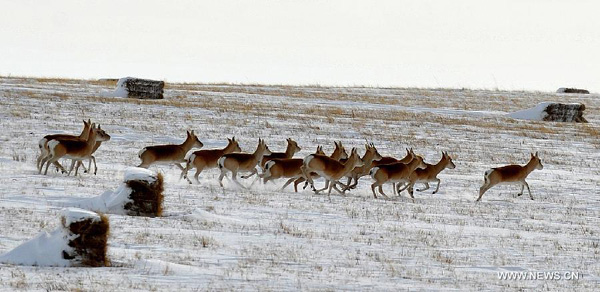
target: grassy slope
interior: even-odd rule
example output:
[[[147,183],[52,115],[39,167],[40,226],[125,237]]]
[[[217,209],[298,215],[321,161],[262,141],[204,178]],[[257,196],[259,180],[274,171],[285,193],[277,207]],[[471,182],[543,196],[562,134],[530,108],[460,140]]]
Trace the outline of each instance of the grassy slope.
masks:
[[[265,138],[272,150],[284,150],[285,138],[294,137],[307,155],[321,143],[329,153],[335,139],[362,149],[365,139],[376,144],[383,155],[402,156],[405,147],[413,147],[431,163],[438,160],[440,151],[447,150],[454,156],[458,168],[443,173],[440,194],[418,193],[415,203],[406,199],[374,200],[370,193],[370,178],[362,178],[359,188],[346,197],[332,196],[332,200],[309,193],[278,192],[275,185],[257,186],[250,191],[239,190],[229,183],[224,191],[217,186],[215,169],[201,174],[201,184],[190,185],[178,180],[179,171],[170,167],[154,167],[166,174],[165,218],[151,219],[111,215],[110,255],[114,267],[97,269],[19,267],[2,265],[0,276],[4,288],[112,289],[117,288],[161,289],[172,288],[369,289],[421,287],[469,289],[486,288],[549,288],[572,287],[592,289],[598,285],[600,270],[599,260],[600,204],[598,196],[600,102],[597,96],[558,95],[553,93],[423,89],[342,88],[244,85],[170,84],[164,101],[143,101],[102,97],[100,92],[115,86],[106,82],[13,78],[1,78],[0,83],[0,182],[3,186],[0,198],[0,254],[43,231],[56,228],[60,208],[79,198],[87,198],[117,187],[125,167],[138,165],[137,150],[154,143],[179,142],[187,129],[196,129],[207,148],[224,146],[226,137],[237,136],[244,150],[253,151],[258,137]],[[97,176],[68,177],[55,173],[48,176],[36,175],[37,142],[44,134],[58,132],[78,133],[84,117],[100,123],[114,138],[99,149],[97,156],[100,170]],[[514,197],[517,187],[503,186],[491,189],[479,204],[474,203],[485,169],[507,163],[525,163],[530,151],[539,151],[546,168],[532,173],[529,181],[536,201]],[[532,106],[541,101],[585,102],[589,125],[519,121],[505,118],[500,114]],[[585,274],[580,281],[498,281],[497,271],[528,271],[573,271]]]

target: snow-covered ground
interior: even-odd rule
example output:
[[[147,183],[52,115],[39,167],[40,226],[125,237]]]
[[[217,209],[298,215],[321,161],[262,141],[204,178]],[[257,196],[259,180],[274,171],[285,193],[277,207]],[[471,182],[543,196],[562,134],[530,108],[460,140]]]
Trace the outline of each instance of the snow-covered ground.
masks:
[[[372,198],[369,177],[362,178],[358,188],[344,197],[316,195],[309,191],[277,190],[284,180],[243,191],[227,181],[225,190],[219,187],[216,169],[200,174],[201,183],[191,185],[179,179],[180,171],[170,166],[151,167],[165,176],[165,217],[151,218],[109,215],[111,226],[108,252],[113,267],[105,268],[41,267],[0,264],[0,289],[171,290],[181,289],[344,290],[453,289],[457,290],[550,289],[597,290],[600,285],[600,97],[596,95],[568,95],[552,93],[430,89],[351,88],[233,85],[167,84],[164,101],[143,101],[103,96],[116,85],[103,82],[0,77],[0,254],[6,253],[42,232],[56,229],[61,210],[83,199],[95,197],[119,185],[127,168],[139,164],[138,151],[146,145],[182,142],[187,130],[195,130],[207,149],[225,146],[227,137],[236,136],[243,150],[253,151],[259,137],[264,138],[272,151],[284,151],[286,138],[293,137],[302,148],[299,157],[313,152],[320,143],[331,153],[334,140],[341,140],[346,147],[357,146],[364,152],[364,141],[373,142],[382,155],[403,156],[405,147],[412,147],[430,163],[437,162],[443,150],[452,154],[457,169],[442,171],[440,193],[416,192],[414,202],[403,196],[386,200]],[[97,150],[98,175],[67,176],[53,171],[47,176],[36,174],[37,140],[50,133],[80,133],[83,118],[99,123],[113,137]],[[509,163],[525,164],[533,151],[538,151],[545,169],[532,172],[528,180],[535,200],[516,196],[516,186],[496,186],[486,193],[480,203],[474,203],[486,169]],[[545,101],[584,102],[589,124],[551,123],[510,119],[505,114],[528,108]],[[498,272],[579,272],[579,280],[500,280]]]

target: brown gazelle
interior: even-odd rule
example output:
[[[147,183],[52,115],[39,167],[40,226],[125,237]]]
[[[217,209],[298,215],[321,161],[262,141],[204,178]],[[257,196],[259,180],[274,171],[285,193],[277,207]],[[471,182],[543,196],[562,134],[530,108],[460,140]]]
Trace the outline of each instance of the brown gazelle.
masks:
[[[436,188],[433,192],[433,194],[437,193],[439,189],[440,185],[440,179],[436,177],[441,171],[447,168],[449,169],[453,169],[456,167],[450,156],[446,152],[442,152],[442,156],[439,162],[434,165],[425,163],[426,167],[422,169],[417,168],[413,171],[409,177],[409,181],[407,185],[401,190],[396,190],[399,195],[403,190],[408,188],[408,191],[411,197],[414,198],[413,194],[415,190],[413,190],[415,183],[424,183],[426,188],[422,189],[418,189],[418,191],[424,191],[430,188],[429,183],[432,182],[436,182],[437,184]]]
[[[348,154],[341,141],[334,141],[335,148],[331,155],[329,157],[335,160],[339,161],[343,159],[347,159],[348,158]],[[304,176],[304,174],[301,178],[300,176],[295,182],[294,180],[295,190],[297,185],[303,182],[305,182],[303,189],[304,189],[308,186],[308,182]],[[310,176],[312,179],[316,179],[320,177],[317,173],[311,171]],[[318,154],[325,155],[324,153],[318,153],[319,149],[316,150],[318,151],[314,154]],[[327,185],[325,187],[319,190],[320,191],[327,189]],[[323,152],[322,147],[321,147],[320,151]]]
[[[98,125],[97,130],[98,128],[98,132],[97,137],[102,137],[96,139],[96,142],[94,146],[91,151],[90,155],[86,158],[78,159],[77,161],[75,174],[77,174],[77,171],[80,166],[83,166],[85,172],[91,171],[91,164],[93,160],[94,166],[94,175],[98,174],[97,173],[97,169],[96,159],[94,155],[93,155],[103,142],[111,140],[110,139],[110,135],[108,135],[105,131],[101,129],[100,125]],[[83,159],[87,159],[89,160],[88,169],[85,168],[82,161]],[[73,168],[75,161],[76,160],[72,160],[72,163],[69,172],[70,173]]]
[[[47,161],[46,162],[46,166],[44,174],[47,174],[49,165],[61,158],[68,158],[76,160],[87,159],[90,155],[97,140],[107,140],[107,137],[102,136],[101,129],[96,128],[95,124],[92,124],[90,128],[88,136],[86,140],[74,139],[68,139],[62,140],[58,139],[54,139],[48,142],[49,151],[50,153]]]
[[[333,187],[338,192],[343,195],[346,190],[341,190],[337,188],[339,184],[343,189],[344,185],[338,181],[356,167],[364,165],[363,164],[357,152],[356,148],[353,148],[350,156],[344,165],[340,162],[327,156],[312,154],[306,157],[303,162],[302,171],[304,176],[309,182],[314,192],[318,193],[321,190],[317,190],[314,186],[314,182],[310,174],[312,172],[316,173],[326,179],[326,186],[328,186],[328,194],[329,196]]]
[[[282,178],[288,178],[287,182],[281,187],[281,190],[285,189],[288,185],[296,180],[302,176],[302,172],[301,168],[303,164],[303,158],[280,158],[278,159],[271,159],[265,166],[265,170],[261,176],[264,184],[271,180]],[[318,146],[315,154],[319,154],[324,155],[322,148],[322,146]],[[298,183],[294,183],[294,189],[297,193],[297,187]]]
[[[186,161],[185,156],[193,147],[202,148],[203,144],[196,136],[193,130],[191,131],[187,131],[187,139],[181,144],[177,145],[175,144],[150,146],[143,148],[138,154],[142,162],[138,167],[147,168],[153,164],[173,164],[182,170],[185,169],[179,164]]]
[[[371,185],[372,192],[375,198],[377,198],[375,188],[378,187],[379,193],[386,197],[388,196],[383,192],[382,185],[389,182],[394,183],[407,182],[410,175],[417,167],[425,167],[423,160],[423,158],[419,156],[415,156],[408,164],[406,164],[399,162],[377,166],[372,168],[370,172],[371,177],[376,181]]]
[[[232,153],[224,155],[218,160],[218,166],[221,172],[219,179],[220,186],[223,187],[222,180],[225,176],[227,171],[232,172],[232,180],[238,185],[243,188],[247,188],[237,181],[237,172],[250,172],[255,174],[257,171],[256,166],[265,154],[270,154],[271,152],[268,148],[263,139],[259,139],[258,145],[254,153]]]
[[[354,189],[357,185],[359,179],[363,176],[368,175],[374,161],[382,159],[382,157],[377,150],[373,143],[365,145],[366,149],[364,156],[361,159],[364,165],[354,169],[347,175],[348,179],[345,189]],[[352,180],[354,180],[354,184],[351,184]]]
[[[231,139],[228,138],[228,144],[222,149],[200,150],[194,152],[187,158],[186,166],[182,172],[180,178],[185,177],[191,185],[192,181],[188,178],[187,174],[190,169],[196,168],[196,172],[194,176],[195,180],[199,183],[198,177],[201,172],[205,169],[216,168],[217,166],[218,159],[222,157],[223,155],[236,152],[241,152],[238,141],[237,142],[234,137]]]
[[[296,141],[295,141],[290,138],[286,139],[287,143],[287,147],[285,151],[286,152],[272,152],[271,154],[263,156],[263,158],[261,161],[261,167],[264,171],[265,166],[267,162],[273,159],[286,158],[291,158],[293,157],[295,153],[296,153],[302,150],[301,149],[298,145]]]
[[[37,159],[37,164],[38,172],[41,174],[42,168],[46,161],[49,154],[48,143],[50,140],[57,139],[78,139],[87,140],[90,128],[91,122],[89,119],[87,122],[83,119],[84,126],[82,131],[79,136],[63,134],[57,134],[47,135],[42,138],[38,143],[40,152],[40,156]],[[55,166],[60,169],[64,172],[66,172],[63,166],[56,161]]]
[[[480,201],[484,193],[492,187],[501,184],[515,184],[521,186],[521,190],[518,196],[522,195],[526,186],[531,200],[533,199],[529,186],[525,179],[535,169],[543,170],[543,166],[537,152],[531,155],[530,161],[525,166],[517,165],[509,165],[491,169],[485,172],[484,179],[484,183],[480,190],[478,199],[475,201]]]
[[[401,159],[397,159],[393,157],[389,156],[384,156],[380,159],[372,162],[372,167],[376,167],[376,166],[394,163],[400,162],[405,164],[410,162],[417,155],[413,153],[413,149],[411,147],[410,149],[406,148],[406,152],[407,152],[406,156]]]

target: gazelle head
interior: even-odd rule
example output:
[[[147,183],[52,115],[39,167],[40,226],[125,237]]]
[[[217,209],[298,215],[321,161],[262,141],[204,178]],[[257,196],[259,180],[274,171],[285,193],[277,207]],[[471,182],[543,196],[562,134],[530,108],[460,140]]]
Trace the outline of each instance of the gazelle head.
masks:
[[[369,143],[371,144],[365,144],[366,150],[364,157],[369,157],[370,154],[371,156],[372,157],[373,157],[372,161],[376,161],[382,159],[382,156],[381,156],[376,148],[373,143]]]
[[[225,147],[228,149],[232,149],[232,151],[230,152],[237,153],[235,152],[240,152],[242,151],[237,140],[235,140],[235,137],[230,138],[232,139],[227,138],[228,140],[228,145]]]
[[[110,135],[105,132],[101,127],[99,124],[95,130],[96,132],[96,141],[109,141],[111,137],[110,136]]]
[[[193,130],[191,131],[187,131],[187,139],[191,139],[193,141],[193,145],[192,147],[202,148],[203,147],[203,143],[198,139]]]
[[[344,147],[343,146],[341,141],[335,141],[334,144],[335,144],[335,148],[333,154],[331,155],[332,157],[336,155],[334,154],[341,154],[340,159],[347,159],[348,157],[348,155]]]
[[[349,164],[353,166],[354,167],[362,167],[364,164],[358,153],[356,148],[352,148],[351,153],[346,162],[346,164]]]
[[[382,155],[380,154],[372,142],[370,145],[371,146],[370,148],[373,152],[374,150],[374,159],[372,160],[378,160],[382,159]]]
[[[256,151],[260,156],[273,154],[272,153],[269,149],[264,140],[259,138],[258,146],[257,147]]]
[[[318,145],[315,154],[324,155],[325,155],[325,152],[323,151],[323,147],[322,145]]]
[[[301,149],[298,145],[297,142],[290,138],[287,138],[286,140],[288,144],[287,148],[292,150],[290,150],[292,154],[292,155],[300,151],[301,151]],[[286,151],[287,153],[287,150]]]
[[[542,170],[543,168],[543,166],[540,159],[538,155],[538,153],[537,151],[534,155],[532,152],[531,156],[531,160],[534,164],[535,165],[535,169]]]
[[[447,161],[446,168],[450,169],[454,169],[456,167],[451,157],[449,156],[447,152],[442,152],[443,159],[445,159]]]
[[[413,161],[417,161],[417,168],[426,168],[427,166],[424,161],[424,159],[423,157],[419,155],[415,155],[414,152],[412,152],[412,148],[411,147],[411,151],[413,155],[414,155]]]

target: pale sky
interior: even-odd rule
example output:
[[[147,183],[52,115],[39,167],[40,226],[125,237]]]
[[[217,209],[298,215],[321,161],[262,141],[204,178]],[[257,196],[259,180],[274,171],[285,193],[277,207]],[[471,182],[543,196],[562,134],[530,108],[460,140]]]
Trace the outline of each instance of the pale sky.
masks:
[[[93,78],[115,78],[131,76],[171,81],[285,84],[358,85],[377,86],[474,88],[554,91],[560,87],[579,87],[600,93],[600,1],[520,0],[489,0],[342,1],[338,0],[274,1],[166,1],[148,0],[58,1],[0,0],[3,12],[0,18],[0,74],[15,76]]]

